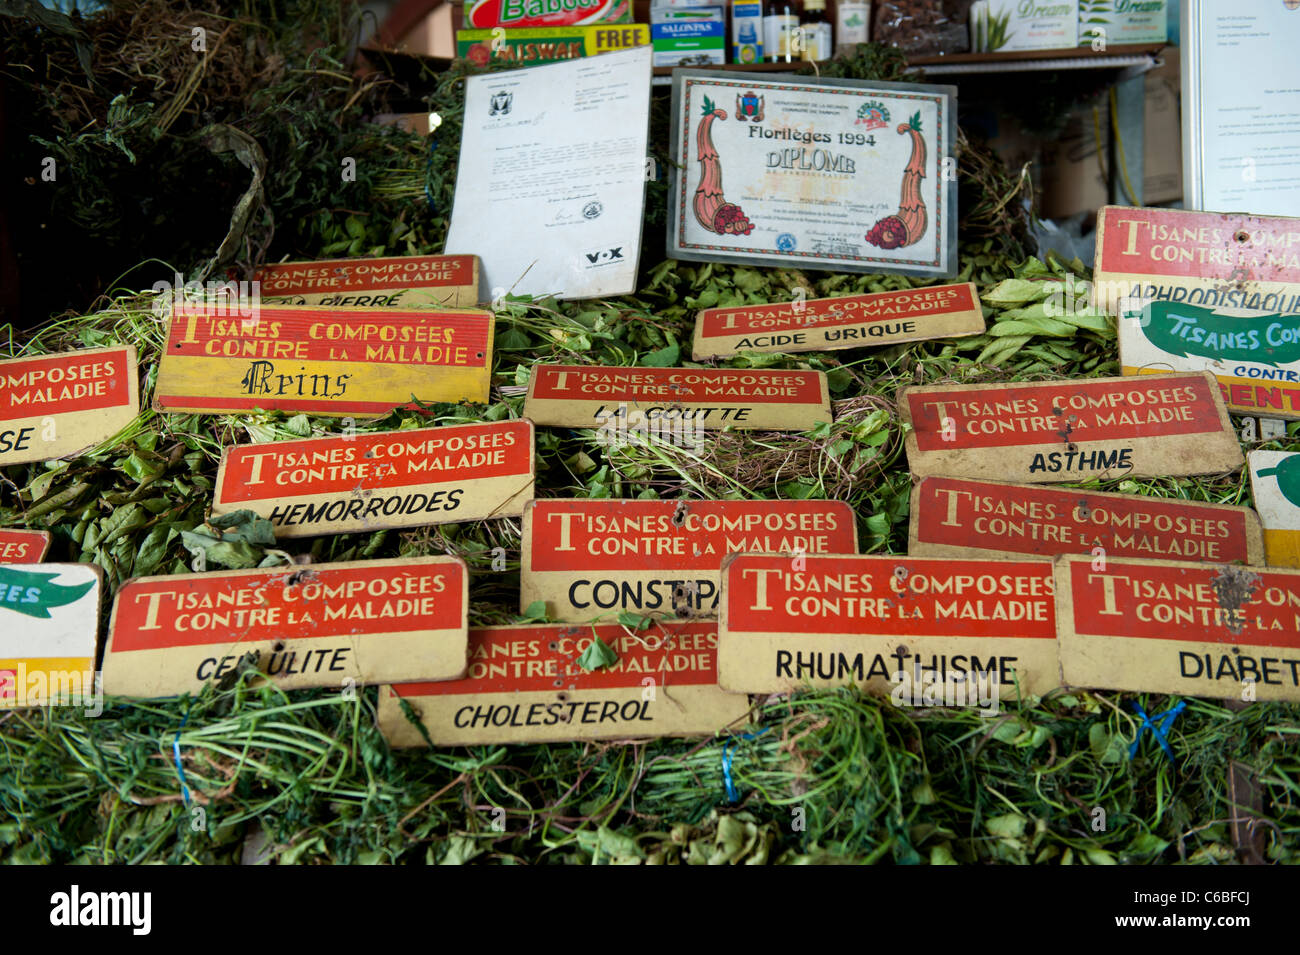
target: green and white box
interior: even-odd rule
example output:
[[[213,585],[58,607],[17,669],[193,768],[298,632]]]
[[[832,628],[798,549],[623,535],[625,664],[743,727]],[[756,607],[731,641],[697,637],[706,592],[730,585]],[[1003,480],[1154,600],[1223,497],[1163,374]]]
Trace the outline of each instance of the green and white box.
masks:
[[[980,52],[1000,52],[1063,49],[1077,47],[1079,38],[1079,0],[980,0],[970,8],[970,23],[973,49]]]
[[[1167,0],[1079,0],[1079,46],[1106,45],[1163,43],[1167,40],[1168,15]]]

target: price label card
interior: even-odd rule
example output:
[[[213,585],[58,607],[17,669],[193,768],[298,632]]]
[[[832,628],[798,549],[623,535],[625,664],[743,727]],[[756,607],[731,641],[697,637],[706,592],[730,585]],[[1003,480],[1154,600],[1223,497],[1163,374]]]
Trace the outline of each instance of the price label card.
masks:
[[[265,266],[254,273],[265,303],[381,308],[404,307],[473,307],[479,303],[478,257],[471,255],[337,259],[283,263]]]

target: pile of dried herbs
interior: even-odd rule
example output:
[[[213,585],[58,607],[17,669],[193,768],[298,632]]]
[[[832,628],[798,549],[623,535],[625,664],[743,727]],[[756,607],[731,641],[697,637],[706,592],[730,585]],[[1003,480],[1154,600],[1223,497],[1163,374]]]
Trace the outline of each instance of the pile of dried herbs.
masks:
[[[1300,706],[1192,701],[1169,733],[1173,762],[1148,738],[1128,757],[1140,723],[1120,693],[1057,694],[986,718],[971,710],[905,710],[849,690],[758,700],[746,734],[708,740],[390,751],[375,728],[376,693],[285,692],[240,684],[170,701],[109,700],[98,717],[71,708],[0,715],[0,860],[8,862],[633,862],[694,864],[844,862],[1227,862],[1245,850],[1273,862],[1295,861],[1300,821]],[[19,15],[3,41],[7,75],[30,85],[34,155],[54,155],[63,174],[41,199],[44,219],[62,244],[80,229],[97,252],[62,292],[86,303],[31,332],[0,328],[0,354],[16,355],[125,342],[138,348],[147,408],[163,335],[140,263],[161,258],[188,277],[283,257],[440,251],[454,184],[464,67],[435,79],[423,105],[444,119],[431,142],[364,121],[383,106],[386,83],[345,66],[355,25],[336,3],[118,4],[87,20],[43,23],[13,0],[1,0],[0,15]],[[1088,274],[1081,264],[1026,257],[1023,179],[965,141],[960,156],[962,279],[978,283],[991,328],[979,338],[800,356],[750,355],[728,365],[825,369],[835,398],[836,422],[805,434],[722,434],[701,455],[670,446],[605,446],[590,430],[538,429],[539,496],[839,498],[855,507],[864,552],[904,553],[910,485],[894,395],[903,385],[1116,374],[1114,323],[1084,307],[1047,310]],[[210,566],[254,566],[267,556],[255,540],[232,546],[202,526],[222,446],[330,433],[333,421],[301,415],[160,415],[147,410],[122,436],[74,460],[0,469],[0,525],[51,529],[51,560],[92,561],[105,569],[109,596],[127,576],[184,572],[200,550]],[[498,311],[492,404],[433,408],[438,424],[516,417],[531,365],[541,361],[674,366],[687,362],[694,312],[703,307],[907,287],[910,279],[655,261],[666,198],[663,177],[648,185],[647,257],[637,295],[576,303],[507,298]],[[323,561],[448,553],[470,565],[475,622],[517,619],[519,524],[505,520],[287,542],[282,549]],[[1249,490],[1239,478],[1108,482],[1103,490],[1247,505]],[[899,79],[903,65],[895,52],[866,46],[838,70],[857,77]],[[391,429],[430,423],[415,412],[399,412],[366,428]],[[667,104],[655,101],[656,155],[663,169]],[[1250,803],[1256,823],[1234,841],[1234,803]],[[193,26],[207,30],[207,59],[188,51]],[[338,178],[339,157],[359,157],[355,182]],[[495,547],[511,555],[505,571],[492,569]],[[1164,711],[1165,699],[1140,697],[1148,713]],[[1250,787],[1229,789],[1233,766]]]

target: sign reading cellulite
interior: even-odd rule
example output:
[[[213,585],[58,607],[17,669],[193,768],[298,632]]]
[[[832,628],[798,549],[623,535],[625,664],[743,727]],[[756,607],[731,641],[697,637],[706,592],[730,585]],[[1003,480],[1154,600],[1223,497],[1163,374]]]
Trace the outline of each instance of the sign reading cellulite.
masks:
[[[256,272],[255,280],[259,282],[263,302],[381,308],[430,306],[453,307],[474,307],[478,302],[478,258],[472,255],[452,255],[326,260],[282,263],[263,267]]]
[[[613,618],[623,611],[657,615],[716,616],[719,598],[719,569],[725,555],[740,552],[804,554],[857,551],[855,516],[847,503],[834,501],[687,501],[552,499],[531,502],[524,510],[520,609],[543,600],[552,619],[582,622],[602,617]]]
[[[0,566],[0,708],[71,704],[88,700],[94,695],[94,677],[99,619],[102,572],[92,564],[45,564],[30,567]]]
[[[0,361],[0,466],[55,459],[83,452],[114,436],[139,414],[136,352],[132,346],[115,346]]]
[[[533,497],[534,477],[533,428],[527,419],[496,423],[411,430],[228,447],[223,453],[212,512],[215,516],[246,508],[270,520],[279,538],[409,527],[521,515],[524,502]]]
[[[827,382],[823,372],[709,368],[682,369],[675,368],[538,365],[533,368],[523,413],[537,424],[592,428],[637,418],[637,413],[649,420],[711,430],[728,428],[802,431],[831,420]]]
[[[1050,487],[994,483],[942,477],[926,477],[912,490],[909,556],[1051,556],[1074,553],[1097,556],[1155,558],[1255,564],[1263,560],[1260,520],[1250,508]]]
[[[380,688],[379,727],[393,746],[416,746],[425,744],[424,734],[407,719],[400,702],[409,703],[435,745],[474,745],[712,734],[745,717],[749,704],[746,695],[725,693],[716,684],[717,623],[713,622],[682,622],[631,635],[619,625],[591,626],[540,625],[490,627],[470,630],[468,672],[464,679],[440,683],[411,684]],[[591,672],[575,662],[596,635],[619,655],[617,662]]]
[[[34,531],[22,529],[0,529],[0,564],[19,564],[38,563],[43,560],[50,546],[51,536],[48,531]]]
[[[1045,560],[1004,561],[918,558],[907,556],[810,556],[798,570],[788,558],[748,554],[732,556],[724,563],[718,683],[727,690],[759,693],[784,692],[807,686],[823,688],[854,684],[881,693],[889,686],[966,684],[1000,696],[1040,695],[1059,685],[1051,561]]]
[[[1055,567],[1063,679],[1068,685],[1120,690],[1171,693],[1202,697],[1300,701],[1300,571],[1138,560],[1108,561],[1104,570],[1095,569],[1089,558],[1061,557]]]
[[[307,306],[263,305],[255,318],[228,314],[212,306],[183,305],[170,318],[166,346],[160,361],[154,406],[161,411],[224,413],[260,409],[374,418],[413,403],[486,401],[489,394],[493,316],[487,311],[418,309],[337,309]]]
[[[235,678],[242,670],[253,669],[284,689],[348,686],[348,682],[375,683],[453,679],[465,673],[467,573],[462,560],[446,557],[427,557],[139,578],[128,580],[117,593],[103,668],[104,690],[111,695],[154,697],[199,691],[209,682]]]
[[[936,475],[1017,482],[1068,482],[1125,477],[1149,477],[1220,473],[1240,467],[1244,457],[1213,378],[1207,373],[1180,373],[1141,377],[901,389],[899,399],[903,418],[912,427],[905,444],[911,471],[918,476]]]
[[[735,355],[742,351],[781,353],[836,350],[866,346],[882,346],[928,339],[964,337],[983,333],[986,327],[975,286],[971,282],[851,296],[701,310],[695,325],[693,353],[694,359]]]

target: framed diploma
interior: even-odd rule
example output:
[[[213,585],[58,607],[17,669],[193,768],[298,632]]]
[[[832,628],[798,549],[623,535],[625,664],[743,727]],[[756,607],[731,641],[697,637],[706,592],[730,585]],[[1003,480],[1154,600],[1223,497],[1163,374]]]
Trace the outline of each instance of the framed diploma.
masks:
[[[955,87],[774,75],[741,75],[719,71],[677,69],[673,71],[672,153],[675,163],[670,194],[668,253],[671,258],[844,271],[897,273],[933,277],[956,275]]]

